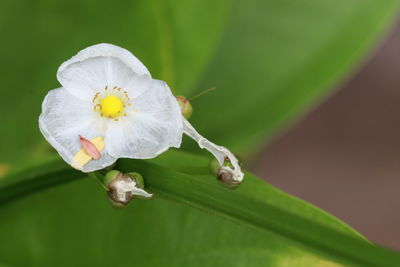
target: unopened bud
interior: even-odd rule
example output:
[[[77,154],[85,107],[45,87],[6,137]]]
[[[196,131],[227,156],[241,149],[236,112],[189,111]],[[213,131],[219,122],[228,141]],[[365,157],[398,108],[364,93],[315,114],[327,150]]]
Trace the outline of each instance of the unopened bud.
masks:
[[[219,161],[218,163],[217,159],[214,158],[210,160],[209,164],[209,168],[212,174],[215,175],[219,182],[224,186],[230,189],[234,189],[239,186],[241,182],[234,179],[234,176],[231,162],[226,158],[223,166],[220,166]]]
[[[137,197],[149,198],[153,196],[142,189],[144,189],[144,184],[143,177],[138,173],[133,172],[125,174],[115,170],[112,170],[107,173],[105,177],[104,182],[108,190],[108,195],[110,200],[115,206],[119,207],[127,205],[131,200]]]
[[[211,154],[215,157],[219,164],[215,163],[210,163],[210,169],[212,169],[212,173],[218,177],[219,175],[219,168],[224,168],[230,171],[232,176],[231,180],[237,184],[241,182],[244,178],[244,174],[241,169],[239,161],[231,151],[226,148],[222,146],[217,145],[213,143],[198,133],[195,128],[191,125],[187,119],[183,118],[183,133],[185,134],[197,142],[200,148],[208,150]]]
[[[181,107],[182,115],[187,119],[189,119],[191,116],[193,112],[193,110],[192,106],[190,102],[186,97],[182,96],[176,96],[177,101],[180,107]]]
[[[226,188],[233,189],[237,188],[241,183],[242,182],[234,180],[234,178],[232,170],[230,168],[222,167],[218,170],[217,178],[222,184],[222,185],[226,187]]]
[[[110,170],[112,171],[108,171],[104,177],[104,183],[107,188],[108,188],[111,182],[119,177],[122,173],[116,170]]]
[[[137,187],[141,189],[144,189],[144,180],[142,175],[136,172],[128,172],[130,173],[126,173],[125,175],[132,179],[136,184],[136,188]]]
[[[212,174],[216,177],[218,176],[218,172],[221,166],[220,165],[220,164],[216,158],[212,158],[209,162],[209,169],[211,173]]]

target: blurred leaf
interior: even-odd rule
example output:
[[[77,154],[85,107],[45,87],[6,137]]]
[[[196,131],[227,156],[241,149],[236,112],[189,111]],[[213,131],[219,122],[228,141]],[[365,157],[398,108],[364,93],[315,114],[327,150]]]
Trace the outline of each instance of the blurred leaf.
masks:
[[[119,1],[92,0],[46,1],[2,0],[0,4],[0,35],[6,37],[2,42],[0,76],[2,83],[0,91],[0,107],[2,130],[0,162],[10,163],[41,155],[51,150],[38,131],[37,118],[40,112],[40,105],[47,91],[60,85],[55,78],[57,67],[64,61],[86,46],[102,42],[108,42],[123,46],[132,51],[146,64],[156,78],[165,79],[176,93],[191,95],[210,87],[216,86],[218,90],[195,101],[194,124],[205,134],[220,143],[231,146],[237,151],[248,152],[267,132],[268,136],[322,96],[360,57],[383,30],[394,15],[397,0],[350,0],[328,1],[309,0],[293,1],[289,0],[275,1],[250,0],[192,1],[183,0]]]
[[[9,170],[10,166],[6,164],[0,164],[0,178],[4,176],[7,172]]]
[[[0,183],[0,211],[2,215],[0,222],[0,233],[4,242],[0,242],[0,258],[3,262],[16,266],[123,266],[127,265],[152,266],[339,266],[339,263],[367,266],[397,266],[400,261],[400,256],[370,244],[343,223],[312,206],[277,190],[254,176],[247,174],[244,183],[235,191],[225,189],[217,184],[214,177],[205,174],[207,159],[174,152],[155,160],[158,164],[143,161],[121,160],[117,167],[124,171],[137,170],[144,175],[148,190],[155,193],[156,199],[152,201],[136,200],[124,210],[115,210],[108,204],[104,192],[92,180],[82,179],[10,202],[10,195],[19,196],[21,187],[35,190],[48,186],[48,181],[61,183],[79,178],[82,174],[71,169],[59,160],[53,160],[5,178]],[[205,214],[173,202],[183,203],[209,213]]]
[[[196,92],[186,94],[191,95],[210,87],[217,87],[216,91],[193,102],[194,112],[191,119],[196,127],[208,137],[237,151],[247,153],[253,151],[261,141],[275,133],[280,128],[304,113],[304,109],[308,109],[314,105],[316,101],[327,95],[349,70],[355,66],[387,28],[397,12],[399,0],[338,0],[334,1],[306,0],[295,1],[291,0],[267,1],[257,0],[235,1],[228,25],[218,49],[199,83]]]
[[[45,153],[51,150],[40,134],[37,121],[44,97],[49,90],[60,86],[55,77],[58,66],[80,50],[90,45],[103,42],[114,43],[130,50],[148,67],[154,77],[166,80],[173,89],[190,87],[212,54],[225,23],[231,0],[213,1],[209,0],[197,1],[176,0],[166,1],[120,1],[90,0],[47,1],[3,0],[0,3],[0,35],[6,37],[2,39],[0,75],[1,84],[0,93],[1,134],[0,143],[0,163],[4,162],[8,163],[22,161]]]

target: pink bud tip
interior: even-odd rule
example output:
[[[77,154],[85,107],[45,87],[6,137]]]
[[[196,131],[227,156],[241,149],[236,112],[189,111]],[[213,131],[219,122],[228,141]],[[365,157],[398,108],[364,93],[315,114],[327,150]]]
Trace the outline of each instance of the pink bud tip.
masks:
[[[86,139],[79,135],[80,142],[82,147],[86,153],[94,159],[96,160],[100,159],[101,155],[99,151],[95,145],[90,141]]]

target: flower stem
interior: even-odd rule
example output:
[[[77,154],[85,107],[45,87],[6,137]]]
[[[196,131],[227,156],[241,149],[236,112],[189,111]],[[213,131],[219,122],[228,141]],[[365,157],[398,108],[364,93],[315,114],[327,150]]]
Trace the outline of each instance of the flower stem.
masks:
[[[109,190],[105,185],[103,182],[104,178],[103,175],[98,172],[99,171],[96,171],[88,173],[88,176],[94,179],[105,191],[109,191]]]
[[[210,92],[216,90],[216,88],[214,87],[210,88],[209,88],[205,90],[194,96],[193,96],[187,100],[191,101],[197,98]]]

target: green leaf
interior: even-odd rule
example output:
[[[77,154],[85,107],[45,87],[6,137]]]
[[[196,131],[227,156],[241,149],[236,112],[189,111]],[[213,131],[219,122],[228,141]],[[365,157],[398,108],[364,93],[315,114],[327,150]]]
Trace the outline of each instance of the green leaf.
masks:
[[[230,19],[218,49],[199,83],[195,92],[186,94],[191,95],[210,87],[217,87],[216,91],[193,102],[194,112],[191,119],[197,128],[213,140],[245,154],[258,149],[257,144],[272,136],[279,129],[300,116],[322,98],[326,96],[343,77],[355,66],[387,28],[397,13],[399,0],[339,0],[335,1],[305,0],[296,1],[288,0],[272,1],[250,0],[248,1],[236,1],[231,13]]]
[[[155,200],[134,200],[132,204],[123,210],[115,210],[107,202],[105,192],[92,179],[77,179],[83,175],[71,169],[59,160],[53,159],[46,163],[26,169],[0,180],[0,211],[3,215],[0,221],[0,234],[5,242],[0,242],[0,260],[11,265],[24,266],[83,266],[87,265],[114,266],[134,265],[143,266],[336,266],[342,264],[369,266],[397,266],[400,262],[400,255],[375,246],[366,241],[347,226],[331,216],[300,200],[285,194],[248,173],[243,183],[235,192],[221,187],[212,176],[206,174],[207,159],[178,152],[172,152],[151,162],[138,160],[121,160],[116,167],[123,171],[138,171],[144,175],[148,191],[155,193]],[[48,187],[49,182],[64,183],[68,180],[72,182],[20,198],[21,188],[25,188],[24,194]],[[188,207],[196,207],[205,213]]]
[[[190,96],[207,88],[216,86],[218,90],[195,101],[193,123],[202,132],[217,142],[225,144],[240,152],[249,152],[267,133],[268,137],[283,125],[295,118],[318,99],[327,94],[327,90],[355,64],[389,23],[395,13],[398,0],[348,0],[330,1],[308,0],[293,1],[289,0],[276,1],[252,0],[190,1],[184,0],[152,1],[117,1],[95,0],[45,1],[3,0],[0,4],[0,35],[5,36],[0,53],[2,64],[0,75],[2,86],[0,93],[0,114],[7,114],[2,116],[2,134],[0,140],[0,163],[13,163],[42,155],[51,151],[39,132],[37,122],[41,103],[47,91],[59,86],[55,78],[57,67],[64,61],[86,46],[102,42],[116,43],[132,51],[147,65],[154,77],[166,80],[174,92]]]

